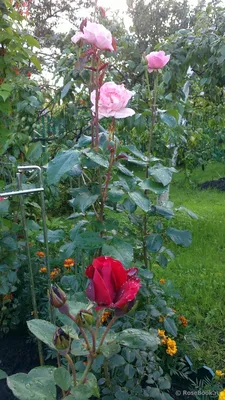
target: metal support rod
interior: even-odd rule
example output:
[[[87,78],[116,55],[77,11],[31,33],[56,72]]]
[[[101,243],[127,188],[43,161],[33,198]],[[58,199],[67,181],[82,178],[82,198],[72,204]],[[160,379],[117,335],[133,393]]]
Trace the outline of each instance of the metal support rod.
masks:
[[[46,211],[45,206],[44,191],[43,184],[42,169],[38,166],[33,165],[29,166],[18,166],[18,170],[19,172],[36,170],[38,172],[39,178],[39,187],[43,189],[40,194],[41,200],[41,211],[42,215],[43,231],[44,236],[45,252],[45,262],[47,270],[48,284],[48,290],[52,289],[51,288],[51,283],[49,259],[49,255],[48,236],[48,231],[46,221]],[[51,322],[54,323],[54,311],[49,301],[49,317]]]
[[[30,284],[32,303],[35,318],[38,319],[38,314],[36,297],[34,279],[33,271],[32,267],[30,251],[29,242],[28,232],[27,228],[25,210],[23,194],[20,194],[20,203],[22,220],[23,226],[26,245],[27,258],[28,264],[30,283]],[[42,343],[38,338],[38,351],[39,355],[40,365],[44,365],[43,351],[42,348]],[[20,192],[22,187],[21,180],[21,175],[22,174],[18,173],[16,174],[18,187],[18,188]]]
[[[15,191],[7,192],[0,193],[0,197],[8,197],[18,195],[22,195],[31,193],[42,192],[44,191],[44,188],[35,188],[33,189],[28,189]]]

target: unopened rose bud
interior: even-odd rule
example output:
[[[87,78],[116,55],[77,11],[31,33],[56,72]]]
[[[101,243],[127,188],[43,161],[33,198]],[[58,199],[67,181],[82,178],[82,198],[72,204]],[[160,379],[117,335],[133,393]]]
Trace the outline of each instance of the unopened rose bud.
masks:
[[[59,286],[55,285],[51,287],[50,294],[50,302],[53,307],[58,308],[62,307],[66,302],[67,298],[65,293]]]
[[[65,355],[69,352],[70,346],[70,338],[68,334],[61,328],[57,328],[57,329],[53,336],[53,343],[60,355]]]
[[[92,313],[86,310],[81,310],[76,316],[75,318],[76,322],[79,327],[85,328],[93,324],[94,321],[94,317]]]

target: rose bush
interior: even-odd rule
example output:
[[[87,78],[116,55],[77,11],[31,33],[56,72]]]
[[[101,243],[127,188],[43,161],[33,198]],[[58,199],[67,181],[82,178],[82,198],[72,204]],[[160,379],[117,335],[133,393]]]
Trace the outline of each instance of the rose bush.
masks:
[[[164,51],[157,51],[159,52],[154,51],[147,55],[146,58],[148,65],[148,70],[150,73],[154,71],[154,70],[158,70],[162,68],[168,63],[170,59],[170,55],[166,55]]]
[[[113,42],[113,38],[111,32],[102,25],[97,23],[87,21],[87,22],[86,26],[82,27],[82,31],[79,32],[74,35],[71,39],[73,43],[76,43],[81,40],[81,39],[85,41],[89,44],[96,46],[98,49],[103,50],[107,50],[112,52],[114,51]]]
[[[134,110],[126,107],[127,104],[135,92],[130,91],[125,88],[123,84],[118,85],[113,82],[106,82],[101,86],[99,94],[98,108],[99,118],[100,119],[104,117],[108,117],[123,118],[131,116],[135,114]],[[96,93],[95,89],[91,94],[91,102],[93,103],[92,112],[95,113]]]
[[[130,308],[128,303],[134,300],[140,287],[140,279],[136,277],[137,272],[137,268],[131,268],[126,270],[121,262],[110,257],[101,256],[93,260],[92,264],[88,266],[85,272],[90,281],[86,290],[86,294],[88,298],[102,308],[106,307],[111,308],[122,308],[128,305],[128,309]]]

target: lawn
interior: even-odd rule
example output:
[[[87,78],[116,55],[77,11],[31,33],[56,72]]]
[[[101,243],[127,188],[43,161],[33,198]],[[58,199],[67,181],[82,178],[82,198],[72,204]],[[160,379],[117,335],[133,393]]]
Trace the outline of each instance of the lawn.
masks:
[[[176,259],[170,263],[165,270],[158,266],[153,266],[156,277],[166,279],[166,285],[171,280],[181,296],[181,300],[175,300],[173,305],[179,313],[185,315],[189,321],[189,325],[187,329],[187,340],[191,345],[191,359],[198,365],[206,364],[214,369],[223,369],[225,364],[225,323],[224,314],[225,290],[225,193],[214,190],[199,190],[198,184],[205,181],[225,177],[225,166],[218,163],[211,163],[204,172],[200,168],[195,170],[191,178],[193,185],[188,184],[182,171],[174,177],[174,182],[171,186],[170,200],[177,206],[182,205],[196,213],[200,219],[195,220],[179,212],[175,219],[171,220],[171,226],[182,229],[188,229],[192,232],[193,238],[192,245],[188,248],[176,248]]]

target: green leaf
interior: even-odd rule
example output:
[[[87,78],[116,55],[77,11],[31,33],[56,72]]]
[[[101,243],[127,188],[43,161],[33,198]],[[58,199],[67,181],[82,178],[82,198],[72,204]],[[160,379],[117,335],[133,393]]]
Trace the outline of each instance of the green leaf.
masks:
[[[118,189],[114,187],[109,190],[107,195],[109,200],[116,203],[117,202],[121,200],[123,198],[124,194],[124,193],[122,189]]]
[[[9,91],[6,91],[0,90],[0,95],[3,99],[5,102],[7,99],[11,94]]]
[[[19,373],[11,376],[7,378],[7,382],[8,386],[16,397],[21,400],[47,400],[45,399],[52,400],[56,400],[56,389],[55,385],[53,381],[53,372],[51,377],[47,372],[48,367],[39,367],[39,375],[33,370],[28,373],[30,374]],[[41,373],[40,368],[43,368],[44,373]],[[51,367],[52,373],[53,371],[53,367]]]
[[[130,348],[137,348],[143,350],[149,349],[153,351],[157,349],[160,342],[156,332],[152,333],[139,329],[135,329],[129,328],[125,330],[118,334],[117,338],[117,342],[124,346],[126,346]]]
[[[139,184],[140,188],[144,190],[149,190],[158,195],[159,195],[167,191],[168,190],[168,186],[164,186],[160,183],[154,181],[148,178],[149,179],[146,179]]]
[[[174,214],[173,210],[172,210],[169,208],[164,207],[160,206],[152,206],[150,213],[150,214],[154,214],[156,213],[163,216],[167,219],[169,219],[173,218]]]
[[[176,127],[177,123],[177,122],[176,118],[168,113],[161,113],[160,116],[161,121],[171,128],[172,128]]]
[[[125,375],[129,378],[127,379],[131,379],[133,378],[135,374],[135,370],[133,366],[130,364],[126,364],[124,371]]]
[[[137,191],[128,193],[129,195],[129,196],[134,203],[144,211],[147,212],[149,211],[151,205],[151,201],[141,192],[140,191]]]
[[[71,348],[71,353],[75,356],[87,356],[88,354],[88,350],[87,352],[86,346],[84,342],[79,340],[80,341],[73,340]]]
[[[155,181],[162,184],[163,186],[167,186],[171,181],[173,172],[177,172],[176,171],[175,169],[171,167],[171,168],[160,166],[158,167],[156,166],[152,168],[147,169],[150,176],[152,176]]]
[[[179,206],[181,207],[175,209],[178,211],[184,211],[192,218],[198,220],[198,218],[197,214],[196,214],[190,210],[183,206]]]
[[[54,372],[54,379],[56,384],[63,390],[68,390],[71,384],[71,376],[67,370],[63,367],[58,367]]]
[[[26,154],[27,159],[32,162],[37,161],[40,157],[42,153],[42,145],[40,141],[38,142],[29,144],[28,152]]]
[[[31,230],[37,231],[41,229],[41,227],[33,220],[28,219],[27,222],[27,227],[30,231]]]
[[[57,328],[56,326],[49,322],[44,320],[38,319],[34,319],[32,320],[27,322],[28,327],[31,332],[39,339],[46,344],[51,348],[55,349],[55,347],[53,344],[52,339],[53,341],[53,336]]]
[[[76,237],[76,241],[75,244],[77,248],[88,250],[93,249],[100,248],[104,242],[99,233],[95,232],[85,232],[80,234]]]
[[[101,351],[106,358],[108,358],[120,352],[121,348],[119,344],[115,342],[111,343],[104,343],[101,347]]]
[[[8,212],[9,204],[10,206],[9,200],[3,200],[1,201],[0,202],[0,214],[2,213],[6,213]]]
[[[70,80],[63,88],[61,92],[61,99],[62,99],[66,96],[69,91],[71,87],[72,82]]]
[[[125,167],[120,163],[119,164],[118,162],[114,164],[120,171],[121,172],[126,175],[132,177],[134,176],[133,172],[132,172]]]
[[[114,238],[111,242],[110,244],[104,243],[104,244],[102,248],[102,255],[109,256],[110,256],[122,262],[122,263],[125,267],[129,267],[131,263],[133,260],[133,250],[132,246],[128,243],[124,241],[119,238]]]
[[[93,204],[95,203],[99,196],[98,194],[93,194],[85,187],[77,191],[77,196],[69,202],[77,209],[83,213]]]
[[[41,65],[40,62],[37,57],[33,55],[30,60],[31,60],[31,61],[38,70],[41,71],[42,67],[41,69]]]
[[[5,248],[11,251],[13,251],[17,250],[17,241],[13,238],[15,237],[10,236],[6,236],[4,237],[0,240],[0,244]]]
[[[89,150],[84,150],[82,151],[86,156],[97,164],[106,168],[110,167],[109,166],[109,163],[107,159],[103,158],[103,156],[102,156],[98,153],[93,150],[91,150],[87,149]]]
[[[47,170],[47,180],[49,184],[55,184],[67,173],[72,170],[72,169],[75,164],[79,164],[79,162],[80,152],[76,150],[68,150],[57,154],[55,158],[49,162]]]
[[[54,243],[54,244],[64,239],[65,235],[64,231],[60,229],[54,231],[52,230],[48,230],[48,243]],[[42,243],[44,243],[44,235],[42,232],[37,238],[38,241]]]
[[[0,380],[3,379],[7,378],[8,374],[7,376],[6,372],[0,369]]]
[[[163,242],[162,236],[158,234],[151,234],[147,236],[146,237],[146,246],[148,250],[148,251],[153,252],[158,252],[162,246]]]
[[[166,231],[167,236],[169,236],[169,237],[175,244],[180,245],[184,247],[187,247],[191,245],[192,241],[192,235],[190,231],[184,230],[180,230],[173,228],[168,228]]]
[[[117,354],[113,356],[110,359],[110,367],[113,368],[119,367],[125,364],[126,362],[125,360],[121,355]]]
[[[132,145],[128,145],[127,148],[135,155],[143,160],[143,161],[147,161],[148,159],[143,153],[136,148],[136,146]]]
[[[33,36],[29,35],[25,35],[24,38],[27,42],[29,46],[33,47],[40,48],[40,44],[39,43]]]
[[[71,392],[72,395],[74,395],[76,400],[82,400],[90,398],[92,396],[99,398],[100,396],[98,388],[97,380],[95,376],[91,373],[90,372],[87,376],[86,381],[84,384],[80,384],[72,389]]]
[[[177,336],[177,328],[175,324],[174,320],[168,317],[164,319],[164,327],[166,331],[175,337]]]

